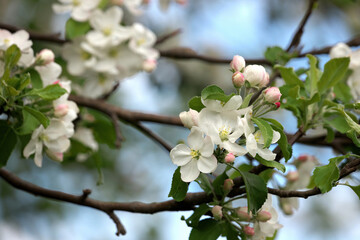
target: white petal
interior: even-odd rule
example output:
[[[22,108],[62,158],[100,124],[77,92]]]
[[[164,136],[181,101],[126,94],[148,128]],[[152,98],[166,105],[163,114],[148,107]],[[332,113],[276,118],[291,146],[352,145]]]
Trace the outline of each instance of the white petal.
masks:
[[[42,141],[41,143],[40,141],[36,143],[35,152],[35,154],[34,161],[37,166],[40,167],[42,166],[42,152],[43,146]]]
[[[273,138],[271,143],[275,143],[279,140],[281,136],[279,132],[275,131],[273,131]]]
[[[228,141],[224,141],[226,142],[223,142],[222,146],[228,151],[232,153],[237,156],[241,156],[246,154],[248,152],[245,148],[241,146],[236,143],[232,143]]]
[[[89,18],[91,12],[87,10],[77,7],[78,8],[74,8],[71,14],[72,18],[77,21],[82,22],[87,21]]]
[[[204,139],[203,136],[203,132],[198,127],[194,127],[192,128],[187,140],[188,140],[188,144],[190,148],[195,150],[199,150],[200,148],[203,144]]]
[[[44,143],[45,145],[50,151],[55,152],[65,152],[70,146],[70,141],[67,137],[63,136],[55,140],[51,141],[45,141]]]
[[[242,97],[240,95],[236,95],[234,96],[224,105],[223,110],[229,111],[236,110],[241,106],[242,102]]]
[[[193,181],[199,176],[200,172],[197,166],[197,160],[193,159],[188,163],[180,168],[181,177],[182,181],[186,182],[190,182]]]
[[[203,138],[203,142],[201,148],[199,150],[202,156],[206,157],[210,157],[213,154],[214,150],[214,145],[210,137],[208,136],[206,136],[204,140]]]
[[[170,156],[172,160],[173,163],[178,166],[182,166],[190,162],[192,158],[190,154],[190,148],[184,144],[179,144],[170,151]]]
[[[201,172],[206,173],[210,173],[214,171],[217,167],[217,160],[215,156],[213,155],[207,158],[202,156],[201,156],[197,162],[197,167],[200,171]]]
[[[255,157],[258,150],[258,146],[254,136],[255,135],[251,134],[250,135],[246,137],[246,148],[249,153],[251,156]]]
[[[54,12],[57,13],[65,13],[71,11],[73,7],[71,5],[67,5],[53,4],[53,6],[52,7]]]
[[[274,160],[276,156],[276,154],[275,154],[270,150],[266,148],[265,149],[261,149],[260,145],[257,151],[258,154],[264,159],[270,161]]]
[[[25,158],[29,158],[30,155],[34,153],[35,153],[35,147],[38,140],[37,139],[35,140],[36,139],[31,139],[25,147],[23,151],[23,154]]]

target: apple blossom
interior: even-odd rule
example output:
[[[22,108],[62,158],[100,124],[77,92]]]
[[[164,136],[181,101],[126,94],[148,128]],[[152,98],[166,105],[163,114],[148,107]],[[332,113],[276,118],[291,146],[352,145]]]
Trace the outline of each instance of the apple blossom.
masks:
[[[233,189],[234,185],[234,183],[232,179],[225,179],[223,187],[224,191],[226,194],[227,196],[227,192],[228,193]]]
[[[253,228],[249,226],[245,226],[244,229],[244,233],[248,236],[252,236],[256,233],[255,232],[254,228]]]
[[[190,129],[194,126],[198,126],[198,122],[199,114],[198,112],[192,109],[191,108],[188,112],[184,111],[179,114],[180,119],[184,126]]]
[[[92,130],[84,127],[78,127],[75,132],[75,133],[72,138],[80,142],[87,147],[88,147],[93,151],[98,151],[99,147],[99,146],[93,134]]]
[[[243,86],[245,82],[245,80],[244,75],[240,72],[239,71],[235,72],[232,76],[232,81],[233,85],[235,88],[239,88]]]
[[[138,23],[134,23],[131,28],[132,30],[132,34],[129,43],[129,48],[136,53],[140,54],[142,56],[147,59],[157,59],[159,56],[159,52],[153,48],[152,48],[156,41],[156,36],[153,32],[146,28],[142,25]]]
[[[190,182],[195,180],[199,176],[200,172],[207,173],[211,173],[216,169],[217,165],[217,160],[213,154],[214,150],[214,144],[209,136],[203,137],[203,132],[197,127],[193,127],[188,137],[188,143],[189,147],[184,144],[180,144],[173,148],[170,152],[170,156],[172,161],[175,165],[180,166],[181,179],[185,182]]]
[[[157,65],[157,61],[154,59],[148,59],[143,62],[143,67],[144,71],[145,71],[149,73],[155,70]]]
[[[271,87],[264,90],[264,97],[266,101],[270,103],[274,103],[279,102],[280,99],[282,94],[280,92],[279,88],[275,87]]]
[[[56,81],[59,77],[62,71],[62,69],[60,65],[54,62],[49,62],[51,63],[41,66],[35,66],[35,69],[39,74],[43,83],[43,85],[44,87],[49,85]]]
[[[44,49],[40,51],[37,55],[37,57],[36,57],[39,62],[40,65],[46,65],[52,62],[54,62],[55,55],[54,54],[52,50],[46,49]]]
[[[265,148],[264,147],[264,140],[260,129],[253,134],[252,133],[246,136],[246,149],[249,153],[251,156],[255,157],[257,153],[258,155],[264,159],[270,161],[274,160],[276,156],[277,155],[270,150],[271,149]],[[277,142],[280,138],[280,133],[276,131],[273,131],[273,138],[271,142],[272,144]]]
[[[222,207],[218,205],[217,205],[213,207],[211,211],[213,215],[216,220],[221,220],[223,216],[222,209]]]
[[[205,99],[207,100],[201,99],[201,100],[206,109],[217,112],[221,112],[237,110],[241,105],[243,101],[242,102],[242,97],[238,95],[236,95],[232,97],[225,103],[218,100],[209,99]]]
[[[235,55],[232,60],[230,64],[230,67],[236,72],[241,72],[245,66],[245,60],[242,56],[236,55]]]
[[[58,3],[53,4],[53,9],[55,13],[62,13],[71,12],[71,17],[75,20],[80,22],[84,22],[88,20],[93,10],[97,7],[101,0],[60,0],[58,1],[62,4],[56,4]]]
[[[351,48],[347,45],[344,43],[341,42],[335,45],[335,46],[331,48],[329,54],[331,58],[337,58],[346,57],[350,56],[351,52]]]
[[[240,221],[245,221],[247,222],[251,221],[252,217],[252,213],[250,212],[248,212],[248,207],[240,207],[236,209],[236,213]]]
[[[266,222],[272,218],[270,217],[272,217],[270,212],[262,210],[263,211],[258,212],[256,216],[256,220],[257,220],[261,222]]]
[[[233,163],[235,161],[235,157],[233,153],[228,153],[225,157],[225,163]]]
[[[299,178],[299,172],[297,171],[291,171],[286,175],[286,179],[291,182],[294,182],[298,180]]]
[[[260,65],[249,65],[245,67],[244,72],[244,76],[246,81],[248,81],[251,87],[262,87],[266,85],[268,81],[268,77],[269,78],[264,67]]]

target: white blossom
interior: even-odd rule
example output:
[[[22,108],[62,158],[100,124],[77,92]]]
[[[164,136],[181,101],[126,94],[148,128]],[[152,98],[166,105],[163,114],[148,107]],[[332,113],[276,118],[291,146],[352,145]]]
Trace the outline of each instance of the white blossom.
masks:
[[[198,126],[199,118],[199,113],[196,111],[192,109],[191,108],[188,112],[184,111],[179,114],[180,119],[184,126],[190,129],[194,126]]]
[[[159,56],[159,52],[153,48],[154,43],[155,45],[156,40],[156,36],[153,32],[146,28],[142,25],[138,23],[134,23],[132,26],[132,34],[131,38],[129,42],[129,48],[136,53],[140,54],[142,56],[146,59],[157,59]]]
[[[202,102],[206,108],[212,111],[219,112],[231,111],[239,109],[242,103],[242,98],[240,95],[236,95],[232,97],[225,103],[218,100],[209,99],[203,100],[205,99],[201,99]]]
[[[57,81],[62,71],[62,69],[60,65],[54,62],[51,62],[51,63],[41,66],[36,66],[35,68],[36,70],[39,74],[41,78],[43,85],[43,87],[45,87]]]
[[[170,156],[172,160],[175,165],[180,166],[181,179],[185,182],[190,182],[195,180],[199,176],[200,172],[207,173],[211,173],[216,169],[217,165],[217,160],[213,154],[214,148],[214,144],[209,136],[204,137],[203,132],[197,127],[193,127],[188,137],[188,146],[184,144],[180,144],[171,150]]]
[[[96,9],[99,4],[101,0],[60,0],[58,1],[62,4],[56,4],[58,3],[53,4],[53,9],[55,13],[62,13],[71,12],[71,17],[75,20],[80,22],[84,22],[88,20],[93,10]]]
[[[88,147],[93,151],[97,151],[99,147],[97,142],[94,137],[93,132],[88,128],[82,127],[78,127],[75,132],[74,136],[72,138],[78,141],[84,145]]]

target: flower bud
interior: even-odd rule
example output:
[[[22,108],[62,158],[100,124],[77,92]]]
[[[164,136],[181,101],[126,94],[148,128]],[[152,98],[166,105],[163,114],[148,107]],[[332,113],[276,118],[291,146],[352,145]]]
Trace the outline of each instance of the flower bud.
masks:
[[[233,59],[230,64],[230,67],[235,71],[241,71],[245,66],[245,61],[243,57],[238,55],[235,55],[233,58]]]
[[[260,65],[249,65],[245,68],[244,72],[245,80],[249,82],[251,87],[259,87],[259,86],[264,84],[267,80],[268,76],[264,67]]]
[[[186,112],[187,111],[181,112],[179,116],[181,121],[185,127],[189,128],[189,129],[194,126],[198,126],[199,113],[196,111],[192,109],[190,109],[190,110]]]
[[[237,71],[232,75],[232,81],[233,85],[235,88],[239,88],[244,85],[245,81],[244,75],[241,72]]]
[[[39,61],[41,65],[46,65],[52,62],[54,62],[55,55],[54,54],[52,50],[46,49],[41,50],[37,55],[37,58]]]
[[[255,232],[254,228],[253,228],[249,226],[245,226],[244,229],[244,233],[249,236],[253,236],[255,233]]]
[[[269,75],[266,71],[265,74],[265,76],[259,84],[259,86],[260,88],[265,87],[269,84],[270,78],[269,80]]]
[[[298,171],[290,171],[286,176],[287,180],[291,182],[297,181],[299,179],[299,175]]]
[[[57,117],[61,117],[65,116],[68,112],[69,110],[69,106],[66,104],[60,104],[56,106],[54,111],[54,115]]]
[[[232,179],[226,179],[224,182],[223,188],[225,193],[226,193],[227,196],[227,192],[228,193],[233,189],[234,183]]]
[[[271,88],[267,88],[264,92],[264,97],[266,101],[270,103],[274,103],[279,102],[280,99],[282,94],[280,92],[279,88],[275,87],[269,87]]]
[[[282,203],[281,207],[284,213],[284,214],[288,215],[292,215],[294,212],[291,205],[287,203],[283,204]]]
[[[213,207],[211,211],[213,215],[216,220],[221,220],[223,216],[222,209],[222,207],[218,205],[217,205]]]
[[[143,67],[144,71],[148,72],[149,73],[153,71],[157,66],[157,61],[154,59],[148,59],[143,62]]]
[[[297,159],[297,160],[301,162],[306,162],[308,160],[309,156],[305,154],[300,155]]]
[[[277,106],[275,107],[278,108],[282,105],[280,104],[282,103],[278,102],[273,103]]]
[[[352,52],[350,47],[344,43],[339,43],[332,47],[329,53],[330,57],[333,58],[338,58],[347,57],[351,55],[351,51]]]
[[[248,208],[246,207],[241,207],[236,210],[236,213],[240,221],[245,221],[249,222],[251,220],[252,216],[251,211],[249,214],[248,212]]]
[[[235,157],[233,153],[228,153],[225,158],[225,162],[228,163],[233,163],[235,159]]]
[[[256,219],[261,222],[266,222],[272,218],[270,217],[272,217],[270,212],[266,211],[261,211],[256,215]]]
[[[46,153],[50,159],[54,160],[55,161],[62,162],[63,160],[63,153],[61,152],[53,152],[48,149],[47,148]]]
[[[187,4],[187,0],[176,0],[176,3],[182,5],[186,5]]]

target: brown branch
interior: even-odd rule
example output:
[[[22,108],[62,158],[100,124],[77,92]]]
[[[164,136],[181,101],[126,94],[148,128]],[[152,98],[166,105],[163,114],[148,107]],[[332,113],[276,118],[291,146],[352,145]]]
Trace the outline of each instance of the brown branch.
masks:
[[[292,48],[296,49],[299,44],[300,44],[301,38],[303,34],[304,30],[304,28],[310,16],[311,15],[317,1],[318,0],[309,0],[309,4],[307,10],[300,23],[289,45],[286,51],[289,52]]]
[[[180,34],[183,31],[180,29],[176,29],[176,30],[162,36],[160,36],[158,37],[156,42],[155,45],[158,45],[163,43],[171,38],[172,38]]]
[[[119,120],[116,114],[115,113],[111,113],[110,115],[114,128],[116,136],[115,146],[118,148],[122,147],[121,146],[121,143],[124,139],[121,132],[120,127],[118,120]]]

